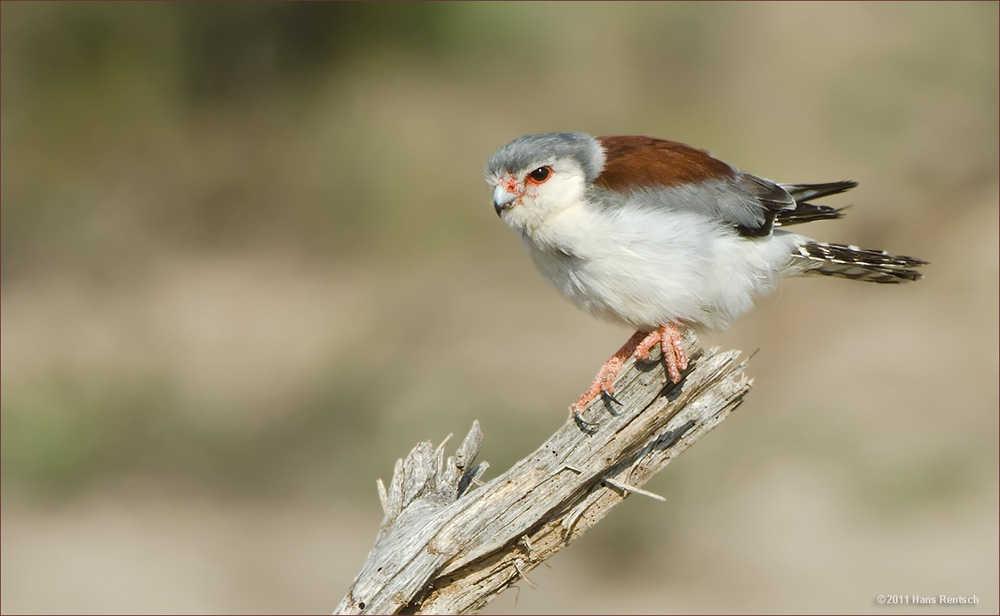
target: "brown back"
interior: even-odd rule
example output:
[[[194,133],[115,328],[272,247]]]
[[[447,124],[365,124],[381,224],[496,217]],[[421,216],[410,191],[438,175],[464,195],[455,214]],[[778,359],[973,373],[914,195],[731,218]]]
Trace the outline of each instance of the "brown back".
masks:
[[[604,170],[595,181],[595,185],[610,190],[623,192],[636,187],[676,186],[687,183],[698,183],[713,179],[728,179],[734,177],[736,171],[726,163],[712,157],[705,151],[676,142],[643,136],[613,136],[597,138],[606,151],[606,162]]]

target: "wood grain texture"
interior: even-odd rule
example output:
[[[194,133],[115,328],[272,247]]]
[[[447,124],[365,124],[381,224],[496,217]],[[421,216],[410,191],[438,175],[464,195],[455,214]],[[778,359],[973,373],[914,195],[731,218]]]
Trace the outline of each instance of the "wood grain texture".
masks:
[[[600,397],[588,406],[583,416],[595,426],[585,426],[571,419],[540,447],[503,474],[483,485],[478,483],[486,463],[474,464],[484,437],[476,421],[454,455],[444,458],[444,443],[435,449],[430,442],[419,443],[404,460],[398,461],[388,490],[379,480],[379,493],[386,514],[369,556],[335,612],[339,614],[439,614],[474,613],[533,568],[591,528],[631,493],[656,497],[639,487],[688,447],[726,418],[741,402],[750,387],[737,351],[700,350],[692,333],[685,334],[692,366],[678,385],[669,384],[662,361],[638,362],[630,358],[618,379],[615,394],[622,404],[611,412]]]

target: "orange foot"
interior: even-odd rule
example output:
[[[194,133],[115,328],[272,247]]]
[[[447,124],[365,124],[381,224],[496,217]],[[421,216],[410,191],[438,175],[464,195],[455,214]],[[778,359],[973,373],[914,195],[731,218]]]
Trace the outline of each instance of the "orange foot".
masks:
[[[668,375],[672,383],[678,383],[680,379],[680,372],[688,367],[688,362],[681,333],[677,325],[672,323],[651,332],[639,343],[634,352],[636,357],[640,359],[648,359],[650,350],[658,343],[660,343],[663,357],[667,364]]]
[[[617,402],[613,395],[614,391],[614,381],[623,367],[626,360],[631,355],[643,360],[648,359],[650,351],[656,344],[660,344],[671,382],[676,383],[680,381],[680,371],[686,370],[688,363],[681,333],[677,325],[671,323],[648,333],[639,330],[613,355],[602,366],[590,387],[571,407],[571,414],[582,421],[581,413],[590,402],[599,395],[604,395],[613,401]]]

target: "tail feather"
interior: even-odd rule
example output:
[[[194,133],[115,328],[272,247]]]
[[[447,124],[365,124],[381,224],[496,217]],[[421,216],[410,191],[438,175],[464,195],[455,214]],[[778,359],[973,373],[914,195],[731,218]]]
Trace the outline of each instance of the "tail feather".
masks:
[[[810,200],[841,193],[856,187],[858,183],[854,181],[840,181],[820,184],[781,184],[780,186],[797,202]]]
[[[839,181],[822,184],[783,184],[779,185],[796,201],[796,208],[778,212],[775,222],[776,226],[785,226],[821,220],[841,218],[845,215],[841,213],[844,208],[837,208],[809,203],[808,201],[844,192],[857,186],[857,182],[851,181]]]
[[[824,275],[885,284],[896,284],[922,279],[922,274],[914,269],[928,263],[908,256],[895,256],[880,250],[863,249],[853,246],[809,241],[798,246],[797,254],[793,255],[803,273]]]
[[[797,202],[795,210],[787,210],[778,213],[775,220],[775,226],[786,226],[822,220],[843,218],[846,215],[841,212],[849,206],[845,206],[839,208],[802,202]]]

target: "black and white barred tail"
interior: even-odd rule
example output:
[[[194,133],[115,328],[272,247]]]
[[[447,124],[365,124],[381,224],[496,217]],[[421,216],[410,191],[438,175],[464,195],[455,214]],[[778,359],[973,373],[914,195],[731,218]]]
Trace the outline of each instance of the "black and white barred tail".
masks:
[[[810,241],[799,245],[797,254],[793,254],[794,263],[805,274],[817,274],[885,284],[896,284],[922,279],[922,274],[913,268],[925,265],[925,261],[906,256],[896,256],[880,250],[862,249],[855,246]]]

